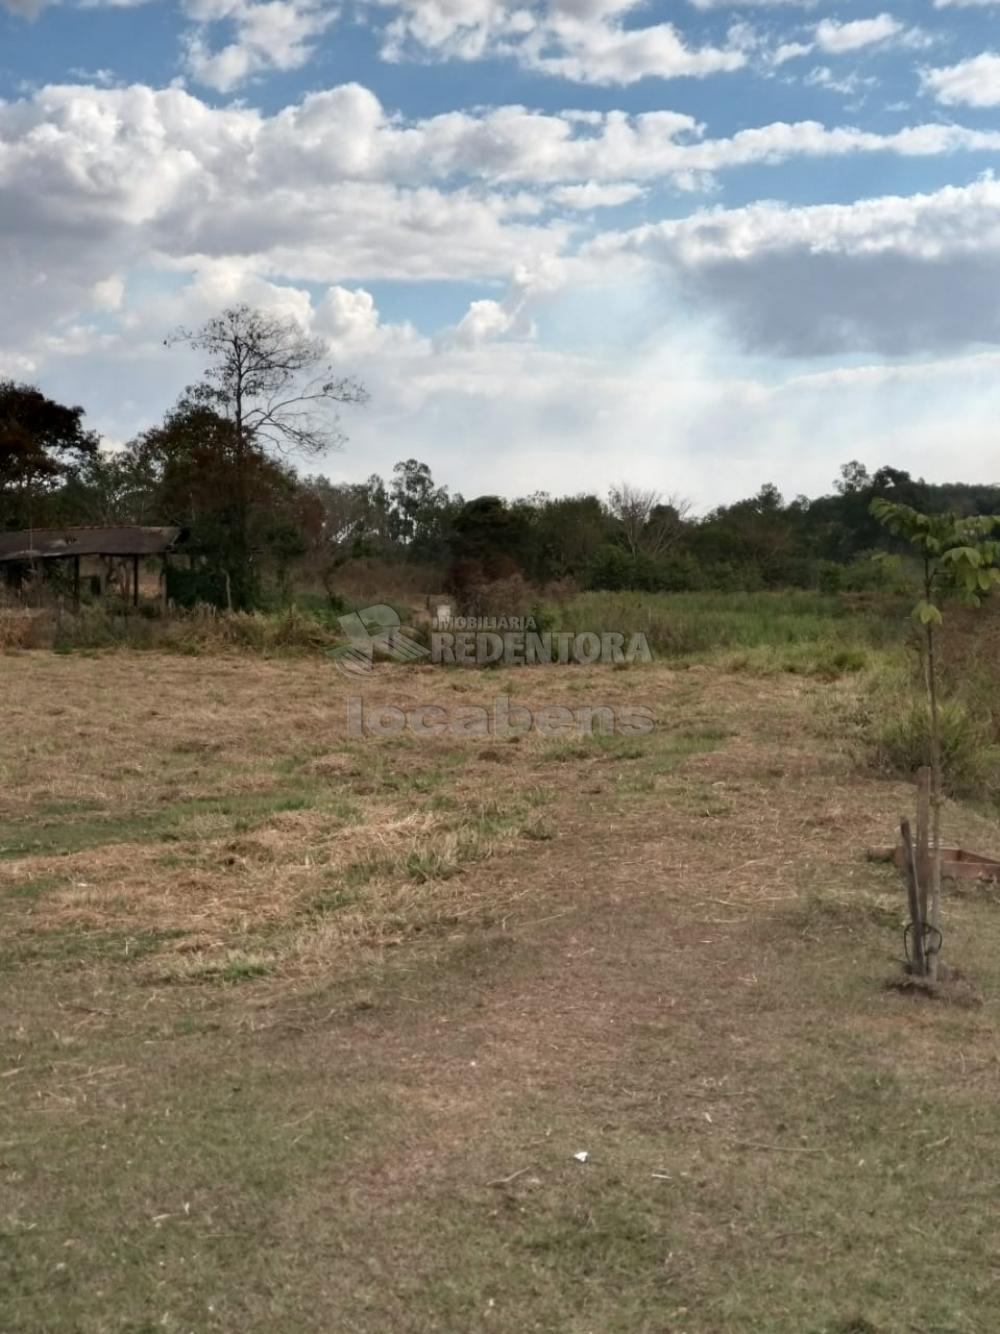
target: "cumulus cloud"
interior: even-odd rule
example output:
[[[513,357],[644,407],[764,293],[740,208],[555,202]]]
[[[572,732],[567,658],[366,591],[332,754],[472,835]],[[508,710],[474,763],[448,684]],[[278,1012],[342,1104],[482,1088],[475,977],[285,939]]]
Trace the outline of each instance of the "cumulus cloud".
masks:
[[[536,269],[573,251],[582,210],[637,198],[645,182],[661,179],[688,186],[733,166],[876,152],[915,156],[1000,148],[1000,134],[948,125],[916,126],[888,135],[815,124],[775,124],[712,140],[692,117],[669,112],[541,114],[518,107],[451,113],[411,122],[389,114],[369,91],[351,84],[311,96],[270,116],[246,106],[211,107],[182,89],[50,87],[20,101],[0,105],[0,188],[3,192],[8,284],[3,337],[13,343],[26,331],[87,307],[93,287],[135,264],[188,272],[228,262],[268,276],[330,284],[360,278],[503,280],[520,266]]]
[[[868,153],[926,156],[1000,147],[1000,134],[948,125],[919,125],[888,135],[810,123],[769,125],[713,140],[693,118],[669,112],[542,114],[511,106],[408,121],[388,113],[368,90],[350,85],[312,95],[271,115],[243,105],[211,107],[182,89],[53,87],[0,107],[0,170],[8,280],[0,345],[22,354],[56,325],[98,314],[134,319],[127,278],[137,268],[162,289],[154,305],[165,313],[179,288],[189,311],[198,300],[206,312],[249,291],[257,303],[296,301],[304,318],[303,283],[332,287],[319,318],[343,344],[406,342],[399,328],[383,329],[357,285],[378,279],[455,279],[510,286],[501,299],[486,290],[446,339],[455,347],[531,337],[535,310],[561,283],[641,262],[665,274],[707,311],[724,312],[749,346],[808,355],[843,346],[901,349],[994,339],[997,309],[995,241],[998,185],[990,180],[936,195],[797,210],[768,205],[708,212],[583,243],[593,228],[587,210],[637,200],[649,181],[691,182],[738,165]]]
[[[976,107],[991,107],[1000,106],[1000,54],[984,53],[951,66],[923,71],[922,78],[924,88],[932,93],[940,103],[947,105],[964,105]]]
[[[594,259],[628,256],[664,273],[696,308],[720,312],[745,347],[757,352],[798,357],[867,350],[892,355],[963,348],[1000,341],[1000,182],[988,175],[971,186],[906,197],[889,196],[848,204],[791,208],[761,203],[734,210],[718,209],[597,239],[589,249]]]
[[[504,337],[532,338],[535,334],[535,327],[530,315],[531,306],[540,298],[560,290],[566,281],[566,266],[551,258],[535,267],[517,266],[503,300],[481,299],[473,301],[459,323],[452,329],[445,332],[438,341],[444,347],[474,347]]]
[[[194,80],[222,92],[229,92],[264,71],[299,69],[312,57],[317,39],[338,17],[335,9],[323,7],[319,0],[188,0],[185,10],[197,25],[187,36],[185,42],[185,68]],[[208,33],[221,22],[232,30],[233,40],[218,48],[209,44]]]
[[[398,11],[384,31],[383,53],[387,59],[398,60],[410,55],[470,60],[492,55],[509,56],[531,69],[583,83],[625,85],[647,78],[699,77],[743,68],[747,55],[735,43],[724,46],[691,46],[673,23],[625,23],[643,8],[641,0],[547,0],[543,3],[520,0],[382,0]]]

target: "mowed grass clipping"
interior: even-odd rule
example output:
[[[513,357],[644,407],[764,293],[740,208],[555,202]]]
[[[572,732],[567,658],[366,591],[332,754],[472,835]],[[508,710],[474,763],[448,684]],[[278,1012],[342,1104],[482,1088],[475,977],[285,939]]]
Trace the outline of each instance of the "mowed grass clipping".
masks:
[[[662,1334],[889,1334],[916,1330],[984,1334],[1000,1327],[992,1163],[1000,1148],[996,997],[1000,992],[1000,902],[982,887],[948,895],[945,953],[964,981],[937,1003],[896,992],[904,908],[897,875],[864,851],[890,839],[909,790],[859,766],[832,723],[855,709],[856,676],[755,675],[708,666],[477,672],[380,668],[365,689],[373,704],[484,703],[504,692],[523,704],[649,705],[658,725],[649,737],[355,738],[346,733],[346,684],[321,661],[115,655],[101,660],[23,654],[0,662],[13,724],[0,735],[0,934],[0,1329],[15,1331],[361,1331],[530,1330]],[[949,802],[945,835],[989,854],[1000,844],[993,818]]]

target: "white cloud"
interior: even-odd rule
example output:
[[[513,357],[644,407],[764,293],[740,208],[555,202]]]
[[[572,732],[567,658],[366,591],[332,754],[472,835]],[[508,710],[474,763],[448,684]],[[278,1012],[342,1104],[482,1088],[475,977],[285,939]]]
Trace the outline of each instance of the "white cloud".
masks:
[[[604,183],[591,180],[577,185],[568,185],[557,187],[550,192],[550,197],[555,203],[572,209],[583,210],[619,206],[643,197],[645,190],[640,186],[631,182],[614,182]]]
[[[998,186],[990,180],[947,194],[798,211],[766,205],[708,213],[606,237],[580,250],[593,225],[585,211],[637,199],[651,180],[702,186],[704,177],[738,165],[870,153],[922,156],[1000,147],[1000,134],[946,125],[916,126],[888,135],[808,123],[765,126],[712,140],[694,119],[674,113],[534,113],[514,106],[407,121],[387,113],[370,91],[351,85],[311,96],[270,116],[245,106],[211,107],[182,89],[54,87],[0,107],[0,169],[8,279],[0,346],[30,356],[57,330],[111,314],[138,331],[157,319],[173,323],[196,303],[206,312],[250,290],[258,302],[288,302],[305,282],[337,288],[322,315],[341,340],[401,338],[380,328],[357,287],[375,279],[457,279],[487,284],[514,280],[502,300],[486,291],[450,337],[455,346],[530,336],[536,305],[560,285],[639,262],[672,274],[683,290],[730,318],[750,345],[809,354],[831,347],[951,346],[994,337],[997,259],[991,248]],[[136,270],[157,295],[140,319],[128,286]],[[170,305],[182,290],[184,310]]]
[[[27,332],[87,308],[93,286],[140,263],[163,272],[193,272],[227,261],[263,274],[328,284],[367,278],[502,279],[520,265],[535,266],[572,251],[581,210],[639,197],[643,181],[670,180],[677,188],[704,187],[710,175],[740,165],[879,152],[919,157],[1000,147],[1000,133],[943,125],[916,126],[885,136],[846,127],[779,123],[712,140],[692,118],[674,113],[534,113],[518,107],[451,113],[410,123],[386,113],[370,91],[351,85],[314,95],[271,116],[244,106],[213,108],[181,89],[51,87],[18,102],[0,104],[0,187],[3,191],[8,282],[3,339],[14,345]]]
[[[717,209],[596,239],[586,252],[594,260],[628,257],[663,273],[696,309],[718,312],[745,347],[758,352],[797,357],[868,350],[892,355],[1000,342],[1000,182],[988,175],[971,186],[906,197],[889,196],[847,204],[791,208],[761,203],[734,210]]]
[[[530,338],[535,336],[535,327],[530,315],[531,306],[542,298],[560,290],[566,282],[567,270],[559,261],[550,259],[532,268],[520,265],[515,270],[503,300],[481,299],[473,301],[455,328],[444,332],[438,341],[441,346],[473,347],[507,336]]]
[[[666,78],[697,77],[740,69],[747,63],[745,54],[737,45],[692,47],[670,21],[646,25],[625,22],[642,8],[641,0],[466,0],[380,0],[398,12],[384,31],[383,53],[388,60],[399,60],[409,55],[474,60],[488,55],[509,56],[531,69],[575,81],[603,85],[627,85],[648,77]]]
[[[720,8],[735,8],[739,7],[756,9],[779,8],[793,8],[810,9],[815,8],[820,0],[689,0],[696,10],[709,11]]]
[[[843,22],[827,18],[819,22],[813,30],[812,41],[793,40],[780,43],[768,59],[771,66],[779,66],[791,60],[808,56],[817,51],[824,55],[835,56],[850,54],[872,47],[903,45],[912,48],[922,48],[931,44],[932,40],[922,29],[915,27],[907,28],[897,19],[888,13],[883,13],[873,18]],[[833,81],[820,79],[814,81],[836,86]],[[837,87],[837,91],[853,91],[848,87]]]
[[[199,25],[187,35],[185,45],[185,68],[195,81],[223,92],[229,92],[264,71],[276,70],[286,71],[301,68],[312,56],[316,41],[338,16],[335,9],[322,7],[321,0],[188,0],[184,10]],[[217,50],[209,44],[206,35],[211,25],[223,21],[233,29],[233,40]]]
[[[989,107],[1000,106],[1000,55],[993,53],[985,53],[951,66],[923,71],[922,78],[923,86],[934,95],[939,102],[946,105],[966,105],[976,107]]]
[[[867,88],[877,86],[877,80],[873,77],[864,77],[855,72],[838,77],[828,66],[819,66],[812,69],[802,81],[807,87],[816,87],[847,96],[855,96]]]
[[[630,277],[628,246],[619,246],[581,274],[556,262],[517,272],[505,296],[474,302],[449,336],[425,339],[405,324],[384,322],[368,289],[353,283],[331,285],[320,295],[257,275],[252,261],[213,259],[171,296],[126,293],[120,334],[99,333],[80,320],[37,344],[30,359],[21,351],[0,354],[0,370],[36,376],[58,397],[87,403],[90,422],[112,439],[125,439],[158,417],[199,368],[182,348],[165,355],[159,340],[164,326],[197,322],[226,302],[241,300],[300,319],[312,332],[326,337],[339,369],[362,376],[372,393],[371,404],[345,421],[351,439],[344,454],[327,460],[328,472],[356,480],[410,455],[427,460],[439,479],[468,494],[590,489],[602,493],[617,477],[689,495],[702,507],[748,494],[772,478],[789,494],[828,489],[840,462],[857,456],[874,468],[886,462],[944,481],[953,463],[940,440],[961,438],[966,476],[990,476],[995,469],[995,421],[1000,408],[1000,352],[916,364],[854,366],[808,374],[745,362],[737,367],[707,316],[721,306],[709,282],[695,288],[699,318],[693,325],[651,277],[649,255]],[[717,211],[688,226],[682,267],[705,276],[720,259],[736,257],[751,269],[768,256],[782,260],[770,273],[758,271],[750,305],[800,306],[800,322],[829,317],[830,283],[836,295],[852,263],[866,254],[912,254],[935,235],[931,256],[951,262],[958,254],[948,232],[964,232],[972,258],[977,230],[998,250],[996,209],[984,181],[976,193],[947,200],[874,201],[868,217],[799,217],[803,210]],[[598,344],[593,351],[556,350],[531,340],[531,313],[541,299],[590,338],[617,331],[615,301],[635,302],[649,323],[642,338],[624,331],[620,356]],[[849,267],[798,285],[784,258],[796,248],[822,261],[829,250]],[[876,270],[857,273],[853,297]],[[934,293],[925,291],[926,314],[935,310]],[[871,306],[885,301],[885,288],[872,292]]]
[[[815,49],[815,43],[793,41],[780,44],[771,55],[770,60],[771,65],[779,66],[790,60],[810,55]]]
[[[102,311],[115,311],[121,308],[125,291],[125,281],[120,275],[116,274],[94,284],[92,291],[92,302],[95,309]]]
[[[903,32],[903,25],[889,13],[882,13],[874,18],[841,22],[831,19],[822,19],[815,31],[816,45],[823,51],[830,54],[841,54],[855,51],[864,47],[889,40]]]

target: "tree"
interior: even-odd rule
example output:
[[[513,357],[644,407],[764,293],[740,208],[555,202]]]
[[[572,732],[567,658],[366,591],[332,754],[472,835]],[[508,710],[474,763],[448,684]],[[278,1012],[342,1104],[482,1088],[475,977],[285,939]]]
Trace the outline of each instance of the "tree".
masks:
[[[451,583],[454,590],[460,594],[472,584],[503,579],[520,572],[529,534],[529,526],[523,511],[509,507],[502,498],[495,496],[481,496],[464,503],[454,518],[451,531],[452,548]]]
[[[72,523],[94,524],[103,526],[156,524],[159,520],[158,509],[158,480],[150,459],[129,447],[115,452],[100,451],[88,457],[65,482],[58,495],[58,511]]]
[[[338,562],[353,556],[367,555],[383,551],[390,543],[390,518],[388,494],[381,476],[373,474],[363,483],[333,482],[322,476],[307,478],[305,484],[314,494],[322,509],[323,516],[319,542],[324,558]]]
[[[972,606],[979,606],[986,595],[1000,583],[1000,543],[992,535],[1000,525],[1000,515],[958,517],[951,513],[925,514],[909,506],[883,498],[871,501],[871,513],[890,533],[906,541],[919,557],[921,572],[921,596],[913,611],[924,632],[923,662],[929,721],[931,789],[930,927],[939,931],[941,883],[941,814],[943,798],[942,749],[936,634],[943,621],[941,604],[949,595]],[[936,977],[937,953],[933,950],[929,957],[929,976]],[[922,923],[914,923],[915,929],[922,932]]]
[[[145,433],[129,447],[133,469],[154,478],[155,509],[161,519],[189,529],[188,551],[202,560],[204,577],[193,581],[193,596],[206,601],[227,601],[237,608],[251,606],[258,595],[257,554],[269,554],[280,567],[307,548],[303,531],[309,516],[303,513],[301,489],[296,474],[287,463],[244,441],[239,450],[233,421],[196,399],[183,398],[160,426]]]
[[[739,586],[752,588],[760,585],[775,587],[799,584],[807,578],[803,551],[796,534],[797,509],[785,506],[781,493],[773,483],[767,483],[754,496],[716,509],[696,526],[692,534],[692,547],[705,567],[728,568],[738,577]]]
[[[416,559],[437,559],[446,554],[447,534],[445,530],[452,507],[447,487],[436,487],[429,466],[413,458],[395,464],[390,492],[393,538],[407,548],[410,555]]]
[[[684,522],[691,508],[690,503],[681,497],[671,496],[664,499],[657,490],[636,488],[626,482],[612,488],[609,493],[609,509],[620,526],[621,537],[626,548],[633,557],[643,553],[652,557],[661,556],[678,544],[683,532]]]
[[[229,423],[234,486],[233,505],[234,537],[237,559],[250,570],[249,529],[249,475],[267,456],[295,453],[315,455],[340,445],[344,439],[334,405],[364,403],[368,396],[362,384],[352,377],[337,376],[325,362],[326,350],[322,340],[309,338],[294,320],[272,315],[240,303],[207,321],[199,330],[179,330],[167,343],[185,342],[211,358],[201,382],[187,391],[184,400],[191,409],[200,408]],[[248,577],[243,580],[248,596],[253,581]]]
[[[836,492],[840,495],[856,494],[868,490],[871,485],[871,478],[866,466],[859,461],[853,460],[840,466],[840,479],[834,484]]]
[[[595,554],[608,537],[608,517],[599,499],[592,495],[578,495],[553,499],[544,495],[534,509],[534,524],[536,532],[535,575],[543,580],[583,576]]]
[[[83,462],[97,453],[98,441],[96,434],[82,427],[82,407],[67,407],[47,397],[37,387],[0,379],[0,527],[21,528],[45,523],[48,517],[46,504],[56,490]]]

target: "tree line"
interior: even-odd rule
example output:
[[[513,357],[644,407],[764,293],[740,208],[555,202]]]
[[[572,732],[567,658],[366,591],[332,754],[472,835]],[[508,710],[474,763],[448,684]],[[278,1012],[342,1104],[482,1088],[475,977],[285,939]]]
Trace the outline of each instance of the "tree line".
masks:
[[[321,583],[335,596],[338,571],[357,559],[429,566],[440,584],[460,594],[471,586],[518,576],[538,586],[568,580],[580,588],[658,590],[818,587],[830,590],[874,586],[883,575],[870,554],[886,546],[886,533],[871,514],[871,502],[880,497],[927,513],[986,514],[1000,510],[1000,485],[929,484],[898,468],[846,463],[829,495],[785,499],[773,483],[753,495],[696,517],[677,494],[623,483],[602,494],[465,497],[436,482],[428,465],[413,458],[398,462],[388,480],[374,473],[364,482],[336,484],[303,464],[344,439],[337,412],[342,405],[361,406],[367,396],[363,385],[326,365],[322,342],[307,338],[294,322],[239,306],[176,338],[206,355],[206,370],[160,421],[118,450],[106,450],[84,423],[84,410],[57,403],[36,386],[0,380],[0,529],[80,525],[171,524],[186,529],[187,567],[174,571],[172,595],[180,602],[209,601],[251,608],[276,593],[289,596],[301,580]]]

